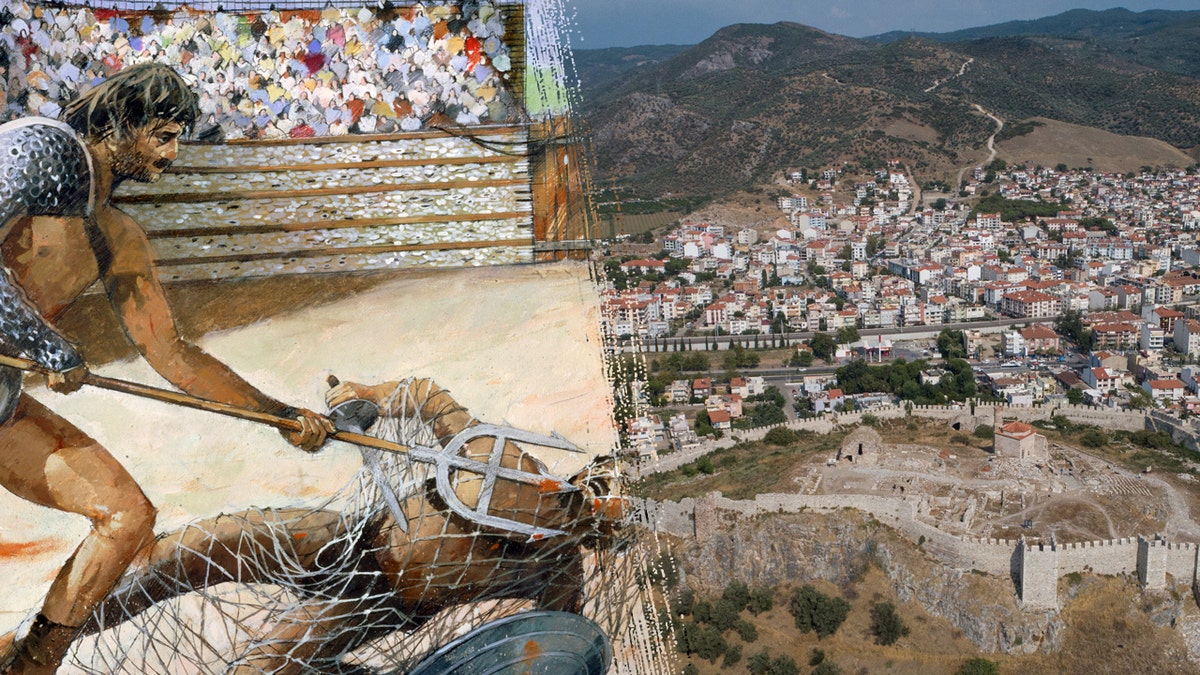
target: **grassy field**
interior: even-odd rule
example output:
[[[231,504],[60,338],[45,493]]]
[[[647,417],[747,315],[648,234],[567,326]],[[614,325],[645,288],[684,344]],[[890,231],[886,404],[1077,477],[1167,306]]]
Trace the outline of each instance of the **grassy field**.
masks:
[[[631,214],[609,213],[600,215],[597,224],[597,234],[602,237],[614,238],[622,234],[635,235],[650,231],[670,225],[678,221],[684,214],[680,212],[669,211],[665,212],[642,214]]]
[[[998,143],[998,156],[1010,164],[1024,163],[1030,165],[1055,166],[1061,162],[1072,168],[1089,166],[1098,171],[1109,172],[1139,171],[1142,166],[1173,166],[1181,168],[1193,165],[1196,161],[1186,153],[1165,142],[1150,138],[1123,136],[1101,130],[1037,117],[1043,124],[1027,134]]]

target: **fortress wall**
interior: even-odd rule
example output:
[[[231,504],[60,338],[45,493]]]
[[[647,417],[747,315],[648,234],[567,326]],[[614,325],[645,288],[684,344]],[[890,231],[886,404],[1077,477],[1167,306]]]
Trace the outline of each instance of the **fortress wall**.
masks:
[[[865,513],[898,530],[949,567],[963,571],[976,570],[998,576],[1014,576],[1023,605],[1033,608],[1057,608],[1057,585],[1059,577],[1072,572],[1117,575],[1137,574],[1144,587],[1164,588],[1168,574],[1178,581],[1196,583],[1200,547],[1191,543],[1173,543],[1157,538],[1134,537],[1063,544],[1033,543],[1004,539],[965,537],[950,534],[916,520],[916,502],[907,498],[857,495],[762,494],[751,500],[730,500],[715,492],[698,499],[686,499],[680,502],[647,502],[646,511],[653,516],[655,530],[704,542],[726,523],[761,514],[854,509]]]
[[[1050,547],[1057,555],[1059,569],[1061,574],[1073,572],[1089,572],[1114,575],[1131,574],[1137,572],[1138,548],[1138,539],[1130,537],[1113,540],[1058,544]]]
[[[1200,577],[1200,545],[1188,542],[1164,542],[1160,540],[1158,544],[1162,545],[1166,550],[1164,563],[1165,567],[1165,573],[1171,575],[1177,582],[1181,581],[1195,583]]]
[[[866,414],[882,420],[903,418],[909,415],[949,422],[961,417],[973,417],[976,424],[993,425],[996,406],[989,404],[976,404],[973,415],[970,406],[927,406],[902,404],[878,409],[788,421],[782,425],[795,430],[806,430],[818,433],[828,433],[838,426],[848,427],[860,424]],[[1002,416],[1008,420],[1017,420],[1028,423],[1039,420],[1048,421],[1055,415],[1061,415],[1075,423],[1129,431],[1140,431],[1149,427],[1149,417],[1141,412],[1121,411],[1066,404],[1058,406],[1034,406],[1030,407],[1002,406]],[[771,427],[760,427],[755,429],[733,432],[739,439],[747,441],[760,440]],[[1194,434],[1185,437],[1199,448],[1200,443]]]
[[[1039,608],[1052,609],[1057,608],[1057,583],[1060,572],[1059,559],[1053,546],[1040,544],[1026,545],[1022,544],[1018,548],[1018,561],[1017,565],[1018,591],[1023,606],[1030,608]]]

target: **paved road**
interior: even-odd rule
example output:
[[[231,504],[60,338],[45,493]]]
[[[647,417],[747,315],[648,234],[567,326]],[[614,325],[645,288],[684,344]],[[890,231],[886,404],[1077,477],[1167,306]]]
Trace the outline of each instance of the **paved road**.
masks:
[[[790,346],[812,339],[814,332],[789,332],[784,334],[721,336],[689,336],[640,339],[622,344],[622,351],[662,352],[687,350],[694,351],[728,350],[732,342],[748,348],[761,347],[770,347],[775,344]],[[995,320],[885,328],[859,329],[860,336],[883,336],[896,340],[908,340],[937,335],[941,330],[979,330],[983,332],[1000,332],[1013,325],[1052,324],[1058,317],[1031,319],[1004,318]]]

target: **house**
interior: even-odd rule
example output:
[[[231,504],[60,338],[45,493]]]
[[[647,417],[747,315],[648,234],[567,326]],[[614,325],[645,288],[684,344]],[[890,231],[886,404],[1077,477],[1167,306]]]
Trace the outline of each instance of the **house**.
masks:
[[[841,389],[836,388],[826,391],[817,392],[810,397],[815,412],[837,411],[835,410],[844,403],[845,399],[844,395]]]
[[[1002,334],[1002,350],[1005,355],[1024,357],[1027,353],[1027,345],[1022,333],[1014,330],[1015,331],[1007,331]]]
[[[1084,369],[1082,377],[1083,381],[1091,388],[1105,391],[1109,391],[1115,389],[1120,389],[1128,380],[1128,375],[1120,371],[1111,371],[1105,368],[1101,368],[1094,367]]]
[[[692,398],[695,399],[706,400],[712,393],[712,386],[710,378],[699,378],[692,381]]]
[[[1176,350],[1193,358],[1200,356],[1200,323],[1193,319],[1185,319],[1175,322],[1173,339]]]
[[[744,399],[763,394],[766,389],[765,381],[763,377],[759,376],[753,376],[748,378],[740,377],[735,377],[730,380],[730,393],[736,395],[740,396]]]
[[[994,448],[996,456],[1017,459],[1028,459],[1036,461],[1046,461],[1049,456],[1045,437],[1036,433],[1030,425],[1017,421],[1004,424],[996,424],[994,432]]]
[[[692,382],[685,379],[680,379],[672,382],[666,393],[667,397],[671,403],[686,403],[690,402],[692,395]]]
[[[1103,368],[1113,371],[1118,370],[1126,370],[1129,366],[1129,358],[1122,354],[1117,354],[1106,351],[1096,351],[1091,354],[1089,358],[1089,366]]]
[[[1026,353],[1055,353],[1060,351],[1060,336],[1052,329],[1043,325],[1035,325],[1023,329],[1019,332],[1025,343]]]
[[[1031,290],[1006,293],[1002,298],[1001,309],[1005,314],[1020,318],[1039,318],[1056,316],[1060,314],[1061,303],[1059,299],[1044,292]]]
[[[1169,406],[1181,401],[1185,394],[1185,387],[1183,382],[1177,379],[1152,379],[1144,382],[1142,388],[1160,405]]]
[[[688,423],[684,413],[678,413],[670,418],[668,423],[671,437],[671,441],[676,451],[682,451],[695,449],[699,447],[699,440],[695,432]]]
[[[708,411],[708,415],[711,426],[715,429],[723,431],[728,431],[732,429],[731,416],[723,410]]]

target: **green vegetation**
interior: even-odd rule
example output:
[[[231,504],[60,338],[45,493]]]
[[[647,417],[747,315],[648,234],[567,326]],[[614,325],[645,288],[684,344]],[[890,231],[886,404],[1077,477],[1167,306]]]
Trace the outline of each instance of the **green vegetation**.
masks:
[[[961,359],[952,359],[946,362],[946,370],[937,384],[920,384],[921,373],[931,367],[924,359],[908,362],[898,358],[894,363],[872,366],[859,359],[836,370],[840,388],[847,394],[882,392],[895,394],[903,400],[911,401],[919,405],[940,405],[950,400],[963,401],[978,396],[974,375],[969,363]]]
[[[707,455],[718,470],[714,475],[697,477],[698,471],[694,465],[686,465],[677,470],[653,474],[645,477],[633,486],[639,497],[676,500],[686,497],[698,497],[714,490],[720,490],[730,499],[747,499],[763,493],[788,489],[791,484],[787,473],[799,460],[812,455],[836,451],[847,432],[841,431],[822,435],[804,430],[797,432],[798,442],[785,446],[772,446],[760,441],[741,443],[732,447],[719,449]]]
[[[993,194],[985,197],[979,201],[970,213],[972,217],[980,213],[999,213],[1003,222],[1017,222],[1033,218],[1042,218],[1053,217],[1063,208],[1061,204],[1040,201],[1012,200],[1005,198],[998,194]]]
[[[769,445],[780,446],[787,446],[797,442],[800,437],[796,431],[783,426],[776,426],[766,432],[763,441]]]
[[[996,142],[1001,142],[1031,133],[1038,127],[1044,126],[1044,123],[1034,120],[1026,120],[1024,121],[1007,123],[996,136]]]
[[[1068,310],[1058,317],[1055,323],[1056,331],[1073,341],[1083,353],[1090,353],[1095,346],[1096,339],[1092,330],[1083,324],[1082,313],[1078,310]]]
[[[817,332],[809,342],[809,346],[814,357],[823,359],[827,362],[831,362],[836,352],[836,343],[833,338],[827,334],[822,332]]]
[[[815,587],[806,584],[795,591],[790,600],[788,608],[795,621],[795,626],[803,632],[816,632],[818,638],[827,637],[835,633],[848,616],[850,605],[846,600],[840,597],[832,597],[818,591]]]
[[[968,355],[966,351],[964,333],[960,330],[943,329],[939,334],[937,340],[937,348],[944,359],[966,359]]]
[[[665,619],[674,623],[678,651],[687,655],[695,655],[714,663],[723,656],[723,666],[730,666],[742,659],[742,649],[740,645],[732,645],[725,639],[725,634],[734,631],[742,642],[749,644],[759,639],[754,625],[740,616],[751,601],[753,594],[744,583],[735,580],[726,586],[720,598],[713,602],[703,599],[697,599],[689,589],[680,595],[677,602],[673,603],[674,615]],[[775,593],[774,589],[764,589],[769,594]],[[690,616],[692,621],[683,620]]]
[[[885,601],[873,605],[870,612],[871,620],[871,630],[875,638],[876,643],[882,645],[891,645],[896,643],[900,638],[908,635],[910,630],[896,611],[895,605],[890,601]]]
[[[972,433],[977,438],[990,441],[994,439],[994,428],[990,425],[978,425]]]
[[[999,675],[1000,671],[999,666],[997,663],[984,658],[972,658],[963,664],[956,673],[956,675]]]

